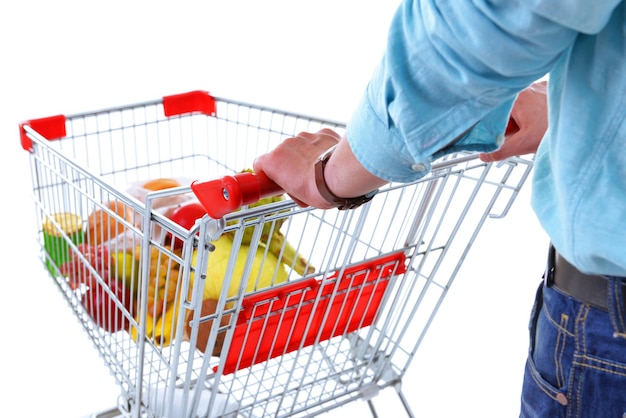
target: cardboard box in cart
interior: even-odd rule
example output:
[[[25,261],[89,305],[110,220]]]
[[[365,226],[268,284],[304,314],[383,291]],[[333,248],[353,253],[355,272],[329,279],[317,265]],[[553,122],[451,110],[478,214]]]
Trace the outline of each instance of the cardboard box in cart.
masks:
[[[408,416],[413,416],[400,384],[427,330],[486,219],[505,216],[532,168],[532,161],[517,157],[499,164],[484,164],[472,153],[455,154],[433,163],[431,173],[419,182],[387,185],[368,203],[352,211],[322,210],[298,207],[260,173],[248,172],[254,158],[276,146],[283,138],[326,127],[342,132],[344,124],[215,97],[202,90],[152,101],[74,115],[61,115],[30,120],[21,124],[21,144],[30,154],[36,217],[39,226],[40,258],[118,383],[121,393],[117,406],[100,416],[213,416],[277,417],[317,415],[359,399],[366,399],[374,412],[376,395],[387,388],[395,391]]]

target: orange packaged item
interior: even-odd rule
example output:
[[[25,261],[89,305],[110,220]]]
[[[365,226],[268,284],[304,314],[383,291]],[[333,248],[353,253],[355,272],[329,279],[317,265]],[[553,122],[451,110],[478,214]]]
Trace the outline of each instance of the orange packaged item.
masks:
[[[177,180],[168,178],[158,178],[160,179],[155,179],[147,181],[143,184],[143,188],[151,191],[162,190],[170,188],[182,186]]]
[[[105,210],[98,207],[92,211],[88,218],[88,230],[87,239],[90,245],[96,245],[107,242],[121,234],[125,231],[125,227],[123,223],[119,221],[109,213],[115,213],[125,221],[132,222],[132,210],[121,201],[111,201],[104,204],[109,210]]]
[[[151,192],[169,189],[182,186],[188,186],[192,183],[193,179],[183,178],[155,178],[157,179],[144,180],[135,182],[130,185],[127,191],[128,193],[143,203],[145,203],[147,194]],[[172,211],[176,209],[181,204],[194,198],[193,193],[182,193],[165,196],[154,199],[152,203],[152,208],[165,216],[169,217]]]

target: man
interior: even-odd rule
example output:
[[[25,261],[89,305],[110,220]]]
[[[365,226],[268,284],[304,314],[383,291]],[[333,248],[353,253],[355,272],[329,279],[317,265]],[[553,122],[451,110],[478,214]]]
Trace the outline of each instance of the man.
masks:
[[[329,130],[290,137],[270,153],[260,156],[254,163],[255,170],[263,171],[300,204],[326,209],[355,207],[368,199],[371,191],[391,181],[409,182],[427,174],[434,159],[457,150],[479,151],[486,162],[535,151],[539,141],[533,180],[532,206],[552,242],[545,279],[539,289],[531,320],[531,343],[525,375],[521,407],[521,417],[626,417],[626,221],[626,2],[618,0],[553,2],[540,0],[458,1],[404,1],[398,10],[390,28],[386,53],[371,79],[362,101],[349,121],[344,138]],[[546,132],[544,84],[534,82],[548,75],[548,119]]]

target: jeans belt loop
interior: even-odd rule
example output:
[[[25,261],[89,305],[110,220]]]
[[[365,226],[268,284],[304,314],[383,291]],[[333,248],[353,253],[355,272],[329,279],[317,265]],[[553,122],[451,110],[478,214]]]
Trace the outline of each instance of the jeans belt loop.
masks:
[[[546,270],[543,277],[544,281],[544,285],[547,287],[551,287],[554,285],[555,263],[555,259],[556,251],[553,245],[550,243],[548,254],[548,258],[547,263]]]

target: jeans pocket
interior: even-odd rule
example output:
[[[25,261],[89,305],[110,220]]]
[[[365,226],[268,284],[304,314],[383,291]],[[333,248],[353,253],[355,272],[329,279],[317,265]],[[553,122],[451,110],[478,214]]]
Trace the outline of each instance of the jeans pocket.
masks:
[[[534,370],[542,376],[544,380],[557,389],[562,390],[566,387],[568,376],[566,372],[570,367],[574,353],[575,344],[573,334],[567,330],[570,322],[570,315],[564,312],[550,312],[546,305],[539,311],[539,315],[534,332],[534,342],[530,356]]]
[[[528,357],[524,374],[523,390],[522,388],[520,417],[527,418],[548,417],[553,418],[566,417],[567,412],[566,407],[568,403],[568,399],[565,393],[561,389],[556,387],[543,377],[537,369],[532,357]]]
[[[564,407],[568,404],[567,393],[569,374],[572,358],[574,345],[572,335],[567,328],[571,326],[570,315],[558,309],[550,310],[547,305],[551,305],[554,298],[560,296],[551,294],[554,289],[539,287],[529,326],[530,336],[530,348],[525,371],[522,395],[521,417],[527,417],[548,416],[553,417],[565,416],[566,411]]]

